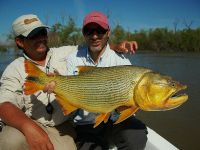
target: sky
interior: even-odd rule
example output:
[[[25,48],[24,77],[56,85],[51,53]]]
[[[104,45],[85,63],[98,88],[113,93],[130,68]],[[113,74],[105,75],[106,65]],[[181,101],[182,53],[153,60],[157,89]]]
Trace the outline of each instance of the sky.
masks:
[[[177,27],[180,29],[186,28],[185,24],[191,24],[191,28],[195,28],[200,27],[200,0],[52,0],[52,2],[49,0],[0,0],[0,42],[5,41],[7,36],[12,30],[12,22],[18,17],[25,14],[36,14],[42,21],[44,23],[50,26],[58,22],[63,22],[64,19],[66,22],[69,16],[73,18],[77,26],[81,27],[84,16],[88,13],[92,11],[100,11],[104,13],[109,16],[109,21],[111,28],[116,26],[118,24],[122,26],[125,30],[133,32],[136,31],[152,29],[159,27],[165,27],[169,29],[174,29],[174,23],[177,23]]]

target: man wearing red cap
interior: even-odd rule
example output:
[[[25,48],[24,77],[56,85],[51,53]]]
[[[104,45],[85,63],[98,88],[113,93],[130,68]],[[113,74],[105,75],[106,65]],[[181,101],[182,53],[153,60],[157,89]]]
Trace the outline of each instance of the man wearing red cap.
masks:
[[[93,124],[95,120],[97,114],[88,112],[80,109],[74,115],[73,120],[76,126],[75,128],[77,133],[76,141],[78,149],[82,150],[95,149],[109,149],[114,147],[120,150],[144,149],[146,144],[147,138],[146,134],[147,134],[146,126],[142,122],[138,120],[133,116],[127,119],[121,123],[113,126],[113,122],[115,122],[119,116],[117,111],[113,111],[107,123],[102,123],[94,129]],[[76,75],[78,71],[77,66],[86,66],[107,67],[121,65],[131,65],[130,60],[123,54],[119,55],[119,54],[110,49],[108,42],[110,34],[110,29],[107,18],[104,14],[95,11],[90,13],[84,18],[82,32],[84,36],[86,43],[86,47],[80,47],[77,51],[73,52],[66,58],[67,64],[68,75]]]

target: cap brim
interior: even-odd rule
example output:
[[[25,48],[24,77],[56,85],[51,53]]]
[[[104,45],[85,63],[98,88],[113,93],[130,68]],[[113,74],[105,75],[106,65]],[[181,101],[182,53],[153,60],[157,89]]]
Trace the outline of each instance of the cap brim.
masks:
[[[22,35],[26,37],[30,36],[39,30],[46,28],[48,29],[51,27],[43,25],[41,26],[36,26],[34,27],[30,30],[29,30],[22,34]]]
[[[91,23],[95,23],[102,27],[103,29],[108,30],[109,28],[110,27],[106,24],[100,21],[89,21],[86,23],[85,24],[83,28],[89,24]]]

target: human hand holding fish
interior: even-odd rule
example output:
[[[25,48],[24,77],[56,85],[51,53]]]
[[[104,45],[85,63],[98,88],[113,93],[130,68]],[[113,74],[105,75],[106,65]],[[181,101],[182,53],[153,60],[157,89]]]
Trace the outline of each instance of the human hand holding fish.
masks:
[[[49,94],[53,93],[56,85],[56,82],[54,81],[50,81],[49,83],[45,84],[43,91],[44,93],[48,93]]]
[[[25,70],[28,75],[25,82],[25,86],[24,93],[28,95],[32,94],[39,90],[43,90],[46,83],[51,83],[53,86],[53,90],[55,94],[57,102],[60,104],[65,115],[67,115],[79,108],[83,109],[89,112],[99,113],[100,115],[96,117],[95,123],[94,127],[98,126],[102,121],[106,122],[111,112],[116,109],[119,109],[120,115],[118,120],[114,124],[120,123],[132,115],[139,109],[146,111],[161,111],[173,109],[183,104],[188,98],[188,94],[183,94],[175,95],[179,92],[187,88],[187,86],[180,83],[172,79],[171,77],[157,73],[147,68],[135,66],[120,66],[100,68],[96,67],[79,67],[79,74],[75,76],[48,76],[33,64],[29,61],[25,61]],[[54,83],[51,81],[55,81]],[[121,107],[121,111],[119,108]]]
[[[44,87],[43,92],[46,93],[50,94],[53,93],[54,89],[55,89],[56,83],[55,81],[51,81],[47,83],[44,85]],[[56,70],[55,69],[54,73],[47,73],[47,76],[52,77],[59,75],[58,71]]]

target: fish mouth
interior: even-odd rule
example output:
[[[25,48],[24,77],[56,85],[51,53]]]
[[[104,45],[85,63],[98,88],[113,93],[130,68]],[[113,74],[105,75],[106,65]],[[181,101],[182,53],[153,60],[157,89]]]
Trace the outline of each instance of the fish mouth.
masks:
[[[183,86],[171,94],[170,97],[173,98],[181,97],[182,96],[186,95],[188,94],[182,92],[185,91],[187,88],[187,86],[185,85]]]
[[[171,94],[166,100],[165,102],[166,109],[173,109],[179,106],[188,100],[188,95],[185,93],[182,92],[186,90],[184,89],[187,89],[187,86],[183,85],[185,86],[183,86],[179,89]]]

